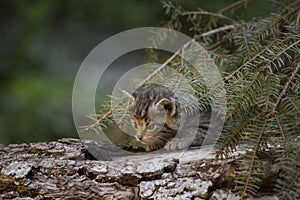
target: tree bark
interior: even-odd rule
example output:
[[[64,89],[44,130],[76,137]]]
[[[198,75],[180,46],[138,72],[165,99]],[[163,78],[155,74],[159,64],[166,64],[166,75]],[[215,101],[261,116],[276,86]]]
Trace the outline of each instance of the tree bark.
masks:
[[[108,161],[95,160],[94,156],[90,154],[84,141],[76,139],[62,139],[58,141],[26,144],[13,144],[6,146],[0,146],[0,199],[220,199],[224,197],[233,199],[238,197],[228,191],[234,187],[235,167],[234,160],[220,161],[213,161],[211,154],[209,159],[198,160],[200,154],[206,153],[207,149],[197,149],[175,152],[169,152],[153,154],[143,153],[139,153],[129,156],[117,156]]]

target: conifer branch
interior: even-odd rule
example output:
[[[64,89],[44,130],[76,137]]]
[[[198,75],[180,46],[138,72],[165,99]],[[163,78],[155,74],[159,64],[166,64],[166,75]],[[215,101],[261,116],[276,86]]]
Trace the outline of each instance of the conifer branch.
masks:
[[[299,29],[300,15],[300,11],[299,11],[297,16],[296,23],[296,27],[295,27],[297,31]]]
[[[219,13],[222,13],[228,10],[235,8],[237,9],[238,8],[243,4],[246,4],[252,0],[241,0],[239,1],[238,1],[227,6],[226,6],[220,10],[219,9]]]
[[[179,72],[180,73],[180,77],[174,89],[174,93],[175,92],[177,91],[179,86],[180,86],[180,84],[182,81],[183,77],[184,63],[184,49],[182,49],[181,54],[180,62],[181,64]]]
[[[284,192],[282,196],[281,195],[282,199],[286,199],[286,195],[288,195],[291,190],[291,188],[295,185],[296,181],[300,178],[300,171],[297,172],[297,173],[290,182],[288,186],[286,187]]]
[[[241,25],[225,25],[227,26],[220,27],[206,32],[201,34],[198,36],[196,37],[198,38],[202,37],[206,37],[213,34],[224,31],[228,30],[233,29],[240,26]]]
[[[223,78],[222,80],[225,81],[227,81],[233,78],[235,74],[236,74],[242,70],[240,69],[242,69],[249,64],[254,61],[260,56],[264,54],[263,53],[267,52],[274,44],[278,42],[277,40],[273,40],[271,43],[264,48],[258,53],[256,54],[245,63],[243,64],[231,73]],[[294,43],[278,54],[278,56],[275,56],[272,60],[272,62],[269,62],[266,66],[267,69],[268,65],[275,61],[277,58],[289,49],[299,43],[300,40],[299,40]],[[288,37],[284,38],[283,42],[290,40],[293,36]]]
[[[287,95],[284,96],[290,101],[290,102],[293,106],[294,108],[298,113],[299,114],[300,114],[300,110],[299,109],[296,105],[294,101]]]
[[[266,109],[268,109],[270,100],[270,92],[271,86],[270,79],[270,75],[268,72],[267,79],[267,93],[268,93],[266,97]]]
[[[261,30],[260,31],[261,33],[256,36],[254,40],[253,44],[254,48],[255,46],[261,39],[262,33],[266,33],[267,31],[268,30],[273,28],[277,26],[278,27],[279,27],[279,23],[294,12],[296,10],[291,10],[291,11],[283,16],[282,15],[279,19],[275,20],[270,20],[270,23],[265,27]],[[273,34],[275,33],[273,32],[272,32]]]
[[[128,100],[127,105],[124,111],[123,112],[123,113],[120,119],[118,120],[117,125],[119,125],[123,123],[123,120],[126,116],[126,114],[129,109],[130,105],[130,100],[129,102]]]
[[[100,118],[94,123],[86,128],[85,127],[84,131],[88,131],[93,128],[94,128],[98,125],[104,120],[117,108],[118,108],[123,100],[122,98],[119,102],[118,102],[110,109]]]
[[[257,58],[263,53],[265,52],[267,48],[264,49],[260,52],[254,56],[245,63],[239,67],[230,74],[222,78],[224,79],[221,80],[227,81],[233,78],[236,73],[240,72],[242,68],[243,68],[248,64],[255,60]],[[272,44],[268,45],[271,46],[271,45]]]
[[[262,115],[266,113],[267,112],[260,112],[259,114],[252,118],[247,120],[246,122],[239,127],[238,128],[238,129],[231,134],[229,138],[228,138],[224,141],[222,142],[221,146],[218,147],[218,149],[215,154],[217,156],[215,156],[216,158],[220,157],[220,156],[227,147],[229,146],[230,142],[232,142],[234,138],[236,138],[239,133],[253,121],[257,119],[262,116]]]
[[[250,53],[249,45],[248,44],[248,40],[246,34],[245,26],[242,27],[243,30],[243,34],[246,47],[248,53]]]
[[[297,0],[287,6],[289,8],[294,8],[295,6],[296,5],[300,3],[300,0]],[[299,5],[298,5],[298,8],[299,8]],[[296,7],[297,7],[297,6]]]
[[[288,5],[284,5],[286,4],[273,0],[269,0],[272,2],[279,5],[285,9],[292,8],[297,4],[300,3],[300,0],[298,0]],[[283,10],[282,8],[281,10]]]
[[[300,43],[300,40],[299,40],[295,42],[286,48],[284,49],[275,56],[271,59],[273,60],[271,60],[266,64],[265,69],[268,69],[270,64],[272,63],[277,59],[288,50],[291,49],[291,48],[299,43]]]
[[[284,86],[284,87],[276,101],[276,102],[272,110],[272,112],[276,112],[275,111],[279,104],[282,98],[285,94],[290,84],[294,78],[297,72],[299,71],[300,67],[300,61],[297,66],[293,72],[292,73],[288,80]],[[299,40],[298,42],[300,42]]]
[[[189,41],[182,46],[160,66],[152,71],[143,81],[137,83],[137,88],[143,85],[151,79],[159,78],[168,64],[179,73],[180,77],[167,77],[166,82],[175,90],[181,90],[180,84],[188,82],[191,86],[187,92],[198,97],[183,103],[182,108],[200,109],[204,108],[218,98],[217,94],[221,84],[225,83],[228,113],[226,119],[226,134],[221,134],[216,151],[216,158],[224,158],[231,154],[243,143],[252,149],[242,156],[242,160],[237,163],[242,166],[238,170],[239,175],[237,183],[237,191],[244,196],[254,197],[260,191],[260,184],[264,176],[265,169],[262,162],[258,156],[265,155],[277,164],[281,170],[290,170],[292,174],[279,175],[277,186],[279,192],[283,192],[283,197],[299,198],[298,180],[300,175],[298,171],[299,165],[299,159],[293,159],[294,155],[300,154],[291,144],[295,136],[299,135],[300,124],[298,121],[300,112],[299,101],[300,84],[299,80],[300,62],[299,49],[300,39],[298,34],[300,17],[300,0],[294,1],[289,0],[280,5],[273,0],[273,5],[282,8],[274,14],[260,19],[246,21],[241,17],[241,22],[237,23],[234,19],[223,14],[227,11],[235,11],[252,0],[241,0],[225,7],[216,13],[212,13],[200,10],[194,11],[185,11],[182,6],[166,1],[164,6],[171,19],[167,24],[168,28],[179,30],[183,27],[181,19],[187,17],[187,22],[184,26],[186,30],[192,30],[194,40]],[[204,67],[208,67],[206,57],[200,57],[210,55],[227,75],[208,87],[200,71]],[[187,47],[194,41],[198,41],[205,47],[210,47],[201,51],[193,51],[191,55],[201,59],[199,66],[185,63],[183,54]],[[105,123],[110,122],[112,111],[116,109],[118,116],[121,116],[117,124],[121,123],[125,117],[125,113],[128,109],[128,103],[126,108],[113,107],[98,120],[92,128],[103,120]],[[167,38],[162,34],[155,38],[154,45]],[[280,148],[273,147],[279,142]],[[153,50],[151,58],[156,58]],[[255,145],[250,146],[248,142]],[[108,118],[107,122],[104,118]]]
[[[241,194],[242,197],[245,197],[247,195],[247,191],[249,186],[249,181],[250,183],[251,176],[253,169],[254,164],[256,156],[259,146],[260,142],[261,142],[262,136],[265,131],[266,126],[267,124],[267,120],[265,120],[262,128],[261,129],[255,144],[254,149],[252,154],[250,163],[249,168],[247,173],[247,177],[246,177],[244,189],[242,193]]]
[[[143,85],[153,78],[154,76],[162,70],[175,58],[179,55],[182,50],[183,49],[187,48],[192,42],[195,42],[195,40],[193,39],[191,40],[186,43],[181,47],[168,59],[159,67],[146,77],[142,82],[137,85],[137,88],[141,87]]]
[[[274,116],[276,120],[278,126],[280,130],[282,139],[283,139],[285,152],[286,156],[287,161],[289,158],[288,151],[289,153],[287,143],[284,132],[279,119],[276,113],[274,113]]]
[[[236,22],[230,18],[221,14],[215,13],[204,11],[189,11],[181,13],[181,16],[199,15],[206,15],[213,16],[228,20],[229,21],[233,24],[236,24]]]
[[[253,79],[248,85],[244,92],[240,95],[238,100],[235,104],[234,108],[232,110],[228,115],[228,118],[232,117],[233,114],[240,105],[243,99],[247,94],[250,89],[251,89],[255,82],[261,74],[262,71],[259,71],[255,76]]]

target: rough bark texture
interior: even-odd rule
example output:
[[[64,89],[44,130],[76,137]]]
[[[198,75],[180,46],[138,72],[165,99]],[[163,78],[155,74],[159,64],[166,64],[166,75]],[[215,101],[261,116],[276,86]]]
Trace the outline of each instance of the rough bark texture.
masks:
[[[113,161],[99,161],[94,159],[92,155],[88,152],[86,146],[81,140],[75,139],[62,139],[56,142],[24,144],[14,144],[6,146],[0,146],[0,199],[208,199],[212,200],[223,199],[240,199],[229,191],[234,185],[235,170],[236,168],[234,161],[227,161],[217,162],[210,159],[204,160],[198,160],[196,159],[203,150],[196,149],[187,151],[184,153],[168,153],[155,156],[144,153],[142,155],[114,158]]]

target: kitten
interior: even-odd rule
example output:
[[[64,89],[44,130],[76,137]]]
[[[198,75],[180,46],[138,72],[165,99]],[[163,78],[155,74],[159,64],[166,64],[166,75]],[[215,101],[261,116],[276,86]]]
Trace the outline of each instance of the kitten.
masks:
[[[187,117],[182,112],[176,95],[171,91],[161,86],[157,88],[149,88],[141,87],[138,89],[131,95],[125,92],[130,98],[130,108],[131,122],[133,127],[136,131],[135,136],[137,140],[145,144],[146,144],[146,151],[154,151],[164,147],[169,150],[183,149],[192,146],[200,146],[204,138],[210,122],[210,111],[201,112],[201,117],[197,116],[195,120],[195,116],[191,115]],[[181,136],[177,135],[175,134],[181,134]]]

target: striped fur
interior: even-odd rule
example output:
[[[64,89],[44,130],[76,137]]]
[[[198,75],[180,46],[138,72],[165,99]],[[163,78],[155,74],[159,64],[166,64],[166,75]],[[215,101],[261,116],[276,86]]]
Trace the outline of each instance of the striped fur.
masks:
[[[205,117],[201,117],[200,122],[198,127],[192,126],[191,125],[194,116],[190,116],[185,122],[181,122],[182,113],[180,111],[180,107],[177,98],[173,92],[165,88],[160,87],[154,89],[140,88],[135,91],[132,95],[130,106],[130,110],[132,125],[136,131],[136,139],[147,145],[147,151],[153,151],[164,147],[170,150],[181,149],[186,148],[191,145],[196,146],[201,145],[202,142],[209,125],[210,116],[209,113],[205,113]],[[176,135],[179,129],[180,128],[184,130],[184,135],[182,140],[172,140]],[[190,139],[189,135],[196,132],[199,132],[195,138]],[[181,127],[179,124],[184,123]]]

